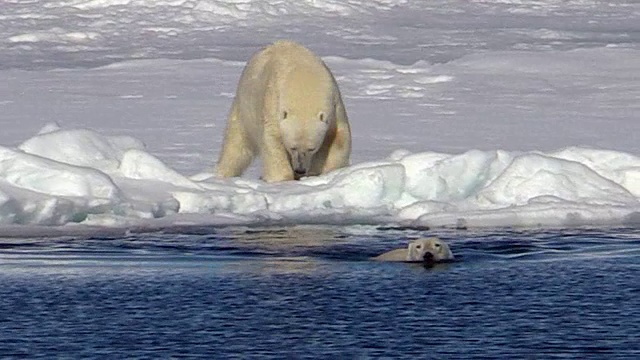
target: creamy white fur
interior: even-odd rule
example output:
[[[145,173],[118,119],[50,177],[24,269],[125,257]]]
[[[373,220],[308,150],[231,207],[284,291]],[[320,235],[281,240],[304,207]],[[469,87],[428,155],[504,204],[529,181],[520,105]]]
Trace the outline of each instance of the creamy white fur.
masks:
[[[453,260],[454,256],[447,243],[436,237],[432,237],[430,238],[420,238],[409,243],[407,248],[397,249],[384,253],[376,257],[372,258],[372,260],[381,261],[404,262],[420,262],[424,261],[425,254],[429,253],[433,256],[431,260],[437,262],[448,260]]]
[[[331,72],[321,59],[302,45],[289,41],[278,41],[255,54],[248,62],[241,77],[229,117],[222,150],[215,173],[221,177],[240,176],[256,156],[261,156],[263,161],[262,179],[271,182],[297,179],[303,176],[322,174],[348,165],[351,151],[351,135],[348,119],[338,86]]]

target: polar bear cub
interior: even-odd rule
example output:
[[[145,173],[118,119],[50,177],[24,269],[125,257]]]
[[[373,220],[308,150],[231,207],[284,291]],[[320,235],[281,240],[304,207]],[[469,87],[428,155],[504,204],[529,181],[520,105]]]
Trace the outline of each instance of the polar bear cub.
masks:
[[[263,164],[262,179],[268,182],[292,180],[306,176],[322,174],[349,165],[351,149],[351,135],[349,122],[337,83],[329,69],[319,57],[298,43],[287,41],[278,41],[253,55],[243,70],[229,116],[221,153],[217,162],[216,173],[219,177],[241,176],[256,156],[261,156]]]
[[[431,263],[454,260],[454,256],[449,247],[444,241],[436,237],[432,237],[430,238],[421,238],[410,242],[407,248],[398,249],[387,252],[373,258],[371,260],[381,261],[404,262],[422,262]]]

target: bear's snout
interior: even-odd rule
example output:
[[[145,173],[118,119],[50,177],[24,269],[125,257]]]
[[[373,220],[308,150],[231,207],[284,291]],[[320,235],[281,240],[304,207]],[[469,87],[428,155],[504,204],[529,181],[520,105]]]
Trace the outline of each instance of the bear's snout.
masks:
[[[423,256],[423,261],[426,262],[434,262],[435,260],[435,255],[430,252],[426,252]]]
[[[302,168],[295,168],[294,171],[294,178],[295,180],[299,180],[303,177],[307,175],[307,173],[306,169]]]

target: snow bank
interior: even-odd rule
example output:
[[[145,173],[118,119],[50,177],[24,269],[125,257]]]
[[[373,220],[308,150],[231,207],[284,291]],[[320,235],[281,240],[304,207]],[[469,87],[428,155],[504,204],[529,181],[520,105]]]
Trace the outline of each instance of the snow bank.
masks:
[[[0,224],[59,225],[69,223],[109,226],[126,226],[140,224],[142,219],[164,218],[163,223],[183,224],[189,219],[198,223],[216,220],[216,224],[280,222],[292,223],[374,223],[378,222],[428,226],[571,226],[587,224],[636,224],[640,213],[640,158],[629,153],[573,147],[550,153],[535,152],[471,151],[455,155],[429,152],[415,153],[399,150],[382,160],[358,164],[318,177],[307,178],[297,182],[269,184],[247,178],[217,179],[207,172],[189,178],[171,169],[145,150],[142,143],[133,138],[104,136],[91,130],[64,130],[49,124],[37,135],[15,148],[0,147]]]

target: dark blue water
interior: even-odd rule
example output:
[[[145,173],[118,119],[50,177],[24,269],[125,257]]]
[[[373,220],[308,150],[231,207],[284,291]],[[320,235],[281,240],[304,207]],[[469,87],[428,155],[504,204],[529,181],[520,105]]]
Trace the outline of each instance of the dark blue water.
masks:
[[[124,237],[0,239],[0,357],[33,358],[276,358],[432,358],[436,359],[597,358],[640,358],[640,229],[426,231],[363,226],[357,227],[225,228],[178,229],[151,234],[136,234]],[[459,261],[430,268],[408,264],[369,262],[366,258],[406,243],[407,239],[420,235],[438,235],[449,242]]]

